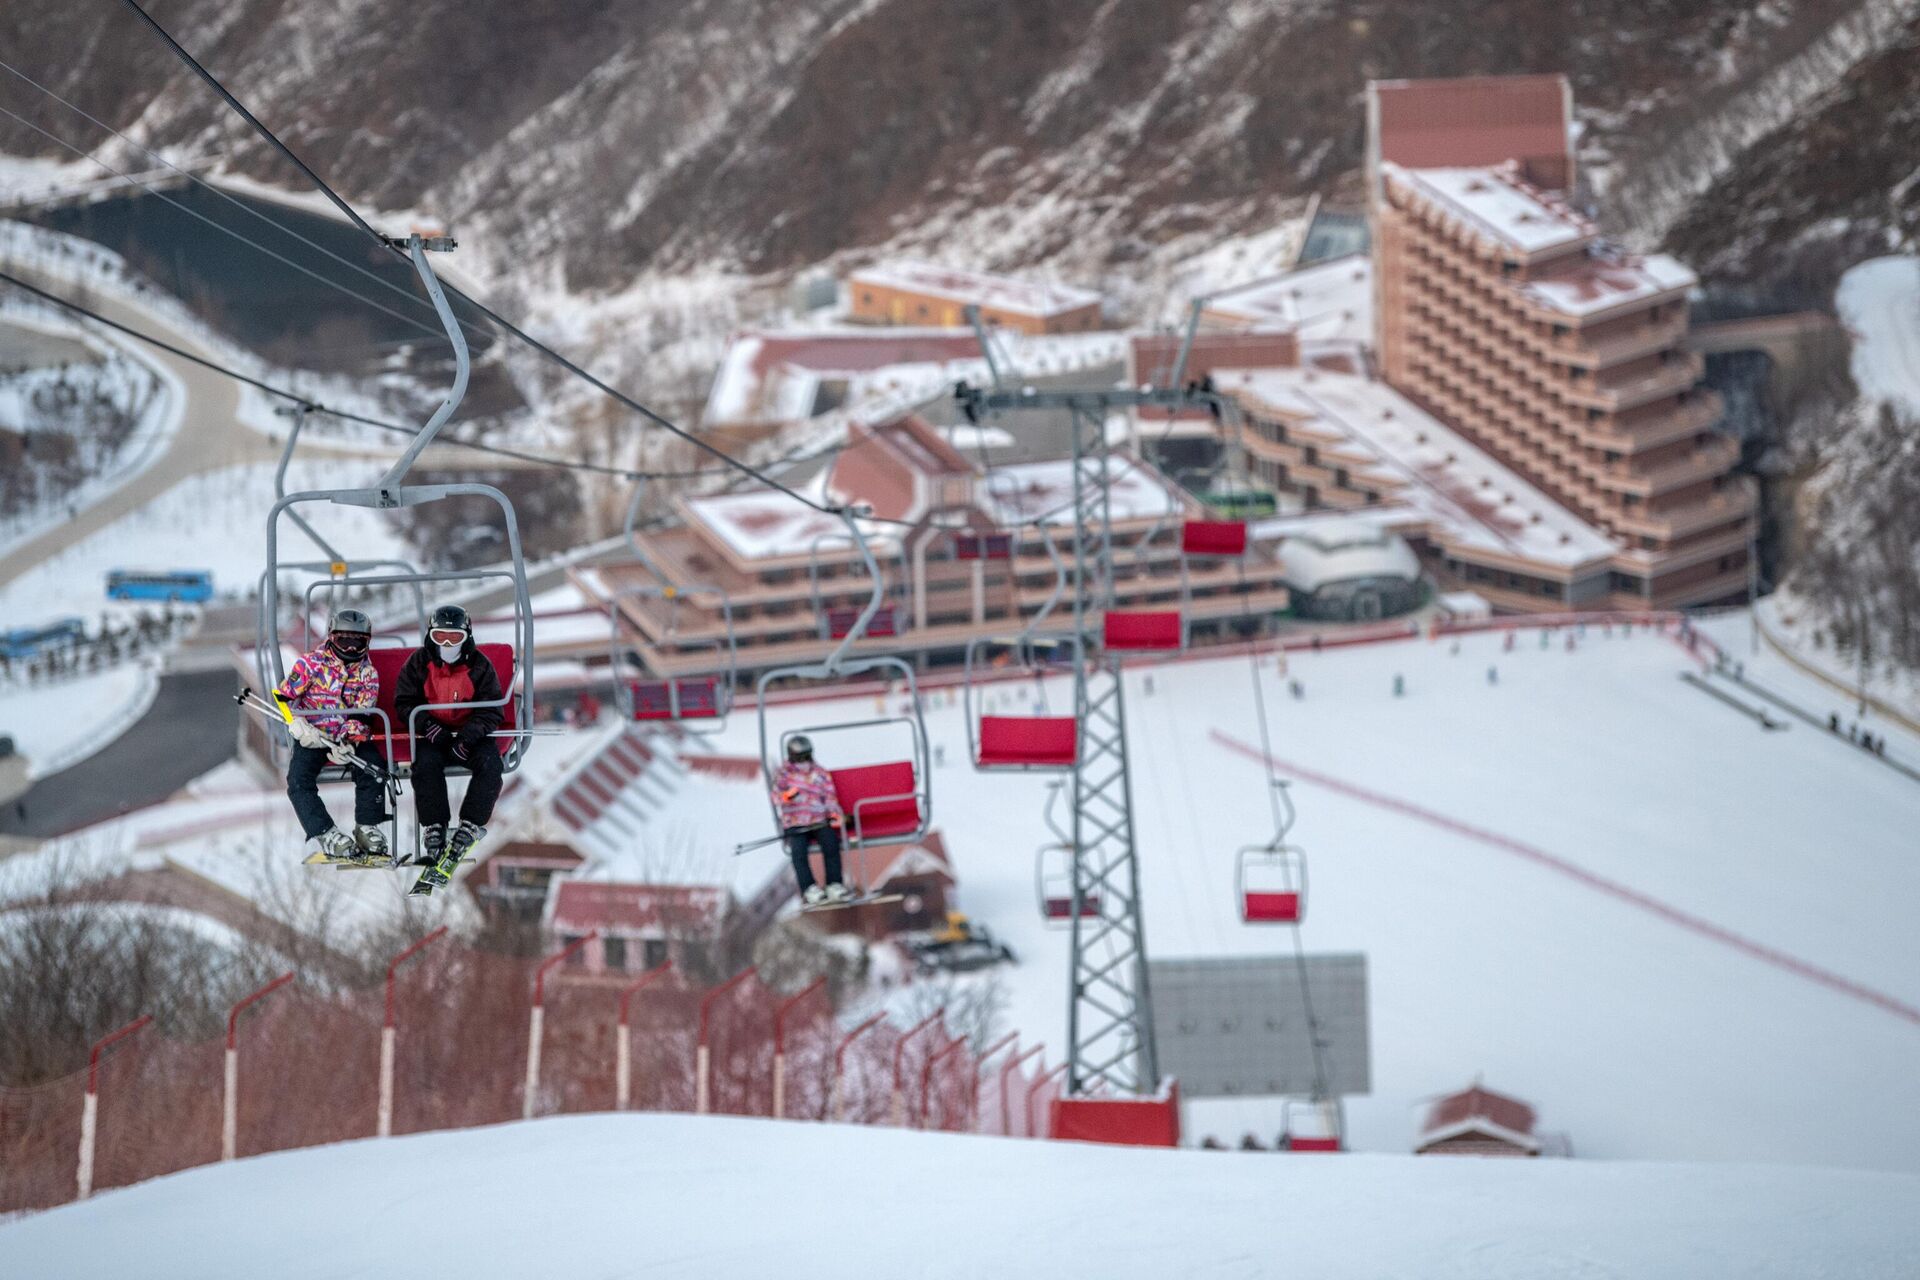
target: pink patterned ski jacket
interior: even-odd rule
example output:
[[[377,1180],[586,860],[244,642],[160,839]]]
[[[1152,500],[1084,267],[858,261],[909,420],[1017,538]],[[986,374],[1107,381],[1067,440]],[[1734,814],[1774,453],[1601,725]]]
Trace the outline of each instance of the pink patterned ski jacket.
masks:
[[[788,830],[822,825],[832,819],[845,820],[829,773],[815,762],[796,762],[788,761],[775,772],[771,795],[779,813],[782,828]]]
[[[349,668],[340,657],[324,645],[298,658],[276,691],[296,709],[321,711],[370,709],[377,704],[379,683],[377,671],[370,661],[363,659]],[[357,740],[368,736],[369,726],[361,721],[342,716],[307,717],[316,728],[332,737]]]

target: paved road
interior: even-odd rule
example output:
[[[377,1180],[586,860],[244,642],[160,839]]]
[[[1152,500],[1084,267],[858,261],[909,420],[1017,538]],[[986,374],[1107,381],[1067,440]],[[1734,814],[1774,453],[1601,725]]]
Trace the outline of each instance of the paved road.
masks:
[[[155,701],[145,716],[107,747],[72,767],[34,783],[23,798],[25,819],[13,803],[0,808],[0,836],[51,837],[166,799],[194,779],[235,755],[239,710],[229,697],[239,685],[231,669],[163,675]]]
[[[80,511],[76,518],[59,523],[0,558],[0,587],[35,565],[140,508],[186,478],[207,470],[274,459],[278,449],[237,420],[238,389],[231,380],[151,347],[135,343],[147,358],[171,370],[186,391],[183,421],[164,454],[114,492]],[[175,343],[186,350],[215,358],[191,336],[171,329],[151,314],[114,298],[96,293],[92,305],[107,317]],[[16,270],[43,287],[66,293],[71,289],[62,281],[36,277],[28,268],[16,265]]]

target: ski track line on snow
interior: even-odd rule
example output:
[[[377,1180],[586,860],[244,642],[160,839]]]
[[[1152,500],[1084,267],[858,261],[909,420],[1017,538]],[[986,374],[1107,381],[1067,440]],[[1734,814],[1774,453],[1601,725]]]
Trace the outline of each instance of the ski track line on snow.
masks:
[[[1258,749],[1216,729],[1209,733],[1224,748],[1255,761],[1264,761],[1299,778],[1372,805],[1408,816],[1517,856],[1665,920],[1681,928],[1830,989],[1879,1008],[1907,1022],[1920,1026],[1920,1009],[1888,995],[1683,910],[1628,885],[1613,880],[1522,841],[1453,818],[1404,799],[1378,792],[1265,754]]]

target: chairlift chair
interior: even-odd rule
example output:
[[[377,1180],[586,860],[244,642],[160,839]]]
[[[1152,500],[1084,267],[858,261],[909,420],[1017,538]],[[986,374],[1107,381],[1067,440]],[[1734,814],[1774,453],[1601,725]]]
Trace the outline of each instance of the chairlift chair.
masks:
[[[847,821],[846,836],[850,852],[860,858],[868,845],[912,842],[924,838],[930,828],[931,811],[929,746],[916,676],[910,664],[895,655],[847,656],[853,645],[868,634],[867,627],[883,604],[884,585],[868,542],[849,511],[839,513],[874,582],[869,602],[822,663],[770,668],[762,673],[756,685],[760,757],[776,824],[779,812],[770,790],[790,738],[803,735],[819,740],[833,734],[894,727],[906,734],[905,758],[896,757],[827,769]],[[769,689],[780,680],[839,681],[868,673],[899,679],[909,710],[905,713],[789,729],[772,741],[767,712]],[[872,887],[861,880],[870,897]]]
[[[617,590],[608,598],[611,627],[611,664],[615,702],[627,718],[637,721],[674,720],[724,721],[731,710],[737,678],[738,652],[729,595],[722,586],[705,584],[674,585],[639,545],[637,522],[647,484],[643,477],[637,484],[625,521],[626,541],[637,562],[653,577],[654,583]],[[661,642],[675,642],[683,601],[706,597],[716,601],[722,624],[723,637],[699,643],[701,651],[713,650],[712,671],[687,675],[630,679],[622,676],[623,638],[623,600],[663,600],[669,613]]]
[[[451,248],[450,239],[429,244],[417,233],[403,242],[455,350],[456,372],[450,392],[395,463],[372,487],[309,490],[278,496],[267,521],[267,568],[263,575],[259,635],[265,658],[261,681],[270,688],[284,680],[286,672],[280,625],[279,570],[296,566],[279,559],[280,522],[283,516],[310,531],[300,508],[326,504],[388,511],[466,496],[485,498],[500,508],[510,559],[506,568],[459,571],[418,571],[407,567],[398,572],[367,574],[353,572],[349,562],[334,562],[347,570],[309,584],[302,607],[312,616],[315,592],[406,585],[418,593],[424,585],[474,584],[497,580],[509,583],[514,603],[513,641],[480,646],[500,671],[503,694],[497,701],[422,705],[406,725],[395,725],[393,678],[406,655],[404,650],[382,647],[368,652],[381,676],[379,702],[371,711],[390,765],[402,769],[410,760],[420,713],[457,707],[501,706],[505,730],[532,723],[533,677],[526,660],[533,652],[532,612],[523,551],[512,501],[495,486],[467,482],[425,485],[405,485],[407,472],[464,399],[470,373],[470,357],[465,337],[425,256],[426,248]],[[510,733],[500,739],[505,771],[514,771],[527,751],[528,737]]]
[[[1268,843],[1240,849],[1236,861],[1236,894],[1243,923],[1298,925],[1303,920],[1306,901],[1306,865],[1303,851],[1285,842],[1296,815],[1285,781],[1274,777],[1271,781],[1275,797],[1276,833]]]
[[[873,575],[878,606],[829,605],[822,584],[819,549],[824,542],[851,541],[847,533],[829,532],[817,536],[809,546],[809,591],[821,639],[844,640],[853,635],[858,627],[858,638],[890,638],[900,634],[900,604],[886,599],[887,589],[876,560],[865,542],[858,542],[858,547]],[[909,576],[905,570],[905,553],[902,547],[902,581]]]
[[[1103,651],[1118,656],[1165,654],[1184,650],[1188,642],[1183,589],[1183,607],[1174,609],[1154,608],[1108,608],[1103,616],[1101,637]],[[1168,525],[1168,518],[1164,512],[1133,546],[1132,551],[1140,563],[1146,564],[1149,546]]]
[[[1041,675],[1047,663],[1040,655],[1064,649],[1077,660],[1082,646],[1077,634],[1044,635],[1040,628],[1067,590],[1067,569],[1057,547],[1043,524],[1036,527],[1055,570],[1055,587],[1031,620],[1017,635],[1009,638],[975,637],[965,646],[963,696],[970,755],[976,769],[990,771],[1072,770],[1079,761],[1078,719],[1072,715],[976,715],[975,702],[981,680],[975,675],[987,651],[1001,651],[1028,674]],[[1044,712],[1044,685],[1041,694]]]
[[[1283,1103],[1281,1132],[1278,1145],[1287,1151],[1336,1153],[1344,1150],[1344,1107],[1338,1099],[1312,1099],[1290,1098]]]
[[[1073,921],[1075,896],[1074,849],[1070,834],[1059,826],[1054,817],[1055,806],[1065,783],[1058,781],[1051,783],[1043,817],[1056,839],[1036,852],[1036,892],[1043,923],[1052,928],[1068,928]],[[1082,894],[1079,909],[1080,919],[1098,919],[1102,911],[1099,894]]]

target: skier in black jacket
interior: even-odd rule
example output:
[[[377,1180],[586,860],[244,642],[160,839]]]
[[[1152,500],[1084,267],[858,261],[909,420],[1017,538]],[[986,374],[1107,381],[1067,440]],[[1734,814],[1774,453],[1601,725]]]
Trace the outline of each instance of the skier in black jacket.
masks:
[[[402,667],[396,680],[395,707],[401,724],[412,728],[412,785],[421,832],[420,862],[430,867],[423,878],[442,885],[483,836],[502,786],[502,757],[491,735],[503,722],[503,705],[442,705],[499,702],[504,695],[498,675],[490,660],[475,647],[469,614],[456,604],[436,608],[421,646]],[[445,770],[451,766],[470,769],[471,778],[460,808],[460,825],[448,836],[451,813]]]

